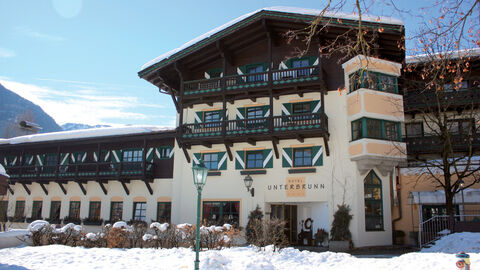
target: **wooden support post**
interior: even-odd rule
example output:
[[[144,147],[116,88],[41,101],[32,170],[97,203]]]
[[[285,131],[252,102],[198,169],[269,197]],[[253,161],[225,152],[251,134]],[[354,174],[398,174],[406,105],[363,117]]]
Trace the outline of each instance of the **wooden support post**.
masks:
[[[126,181],[120,181],[124,190],[127,196],[128,194],[129,196],[130,192],[126,184]]]
[[[97,179],[97,181],[104,194],[107,195],[108,191],[107,193],[107,190],[102,181],[98,181]]]
[[[190,164],[191,160],[185,145],[181,145],[180,147],[182,148],[184,154],[188,164],[189,162]]]
[[[152,194],[153,196],[153,191],[152,187],[151,187],[149,182],[145,180],[144,181],[144,182],[151,196]]]
[[[180,113],[180,108],[177,100],[174,94],[173,90],[169,89],[168,88],[168,93],[169,93],[175,106],[177,113]],[[160,87],[159,90],[160,92]]]
[[[279,153],[278,146],[277,146],[279,142],[279,139],[276,137],[272,137],[272,144],[274,151],[276,160],[277,159],[279,158]]]
[[[325,148],[325,152],[328,157],[330,154],[328,142],[328,134],[324,135],[323,137]]]
[[[45,186],[44,183],[39,183],[39,184],[44,192],[46,194],[44,195],[48,195],[48,191]]]
[[[77,182],[77,183],[81,190],[84,195],[87,195],[87,192],[85,188],[81,182]]]
[[[233,145],[233,143],[231,142],[224,141],[226,142],[224,143],[226,148],[227,153],[230,161],[233,161],[233,155],[230,147],[234,146]]]
[[[21,183],[28,195],[31,195],[31,191],[30,190],[25,183]]]
[[[61,182],[57,182],[62,191],[65,195],[67,195],[67,191]]]

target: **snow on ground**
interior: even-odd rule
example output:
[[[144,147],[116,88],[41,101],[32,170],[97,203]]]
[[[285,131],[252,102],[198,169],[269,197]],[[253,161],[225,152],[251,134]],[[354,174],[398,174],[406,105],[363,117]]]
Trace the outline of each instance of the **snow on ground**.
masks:
[[[470,253],[472,266],[480,265],[480,255],[478,250],[480,238],[480,233],[458,233],[444,237],[436,246],[439,252],[435,252],[433,248],[416,253],[411,253],[390,259],[380,258],[357,258],[348,254],[344,253],[299,251],[293,248],[287,248],[275,253],[269,248],[265,251],[259,251],[253,247],[238,247],[226,249],[219,251],[205,251],[200,253],[200,269],[251,269],[255,270],[286,269],[293,269],[297,270],[306,269],[383,269],[407,270],[414,269],[434,269],[439,270],[456,269],[455,264],[456,260],[454,252],[473,250],[478,253]],[[113,269],[193,269],[193,264],[195,253],[190,249],[183,248],[167,249],[119,249],[71,247],[52,245],[53,246],[12,248],[0,250],[0,269]]]

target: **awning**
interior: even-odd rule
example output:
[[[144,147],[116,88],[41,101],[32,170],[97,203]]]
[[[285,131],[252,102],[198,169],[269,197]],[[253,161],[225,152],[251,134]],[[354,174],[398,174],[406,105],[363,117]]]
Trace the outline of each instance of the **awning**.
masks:
[[[413,196],[413,204],[445,204],[445,196],[443,190],[438,190],[436,191],[412,191],[411,193]],[[464,203],[480,203],[480,189],[474,189],[468,188],[463,191],[464,197]],[[462,204],[462,192],[458,192],[460,193],[455,194],[454,200],[454,204]]]

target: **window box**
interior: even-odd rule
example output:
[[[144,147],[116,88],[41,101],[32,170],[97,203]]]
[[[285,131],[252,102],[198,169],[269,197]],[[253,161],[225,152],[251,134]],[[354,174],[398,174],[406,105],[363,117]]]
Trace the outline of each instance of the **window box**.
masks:
[[[11,222],[13,222],[24,223],[26,219],[23,215],[23,217],[8,217],[8,221]]]
[[[219,171],[209,171],[207,175],[208,176],[221,176],[221,172]]]
[[[73,217],[66,216],[63,220],[64,224],[73,223],[78,225],[81,224],[81,220],[82,219]]]
[[[60,224],[62,223],[62,219],[54,218],[47,218],[46,221],[47,221],[51,224]]]
[[[97,226],[102,225],[103,221],[103,219],[92,219],[86,218],[84,219],[83,220],[83,225],[95,225]]]
[[[132,220],[130,220],[126,223],[130,226],[134,226],[132,225],[139,226],[139,225],[142,226],[149,227],[147,226],[147,222],[146,221],[138,220],[130,219]]]
[[[294,169],[289,169],[288,172],[290,174],[308,173],[314,173],[316,172],[316,168],[292,168]]]
[[[267,171],[265,170],[244,170],[239,173],[242,175],[262,175],[267,173]]]

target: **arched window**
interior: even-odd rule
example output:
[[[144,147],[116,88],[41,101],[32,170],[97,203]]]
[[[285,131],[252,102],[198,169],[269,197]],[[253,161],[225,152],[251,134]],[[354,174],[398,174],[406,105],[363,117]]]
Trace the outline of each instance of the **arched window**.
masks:
[[[382,188],[382,184],[380,179],[372,169],[368,174],[364,180],[364,191],[365,213],[365,225],[367,231],[376,231],[383,230],[383,211]]]

